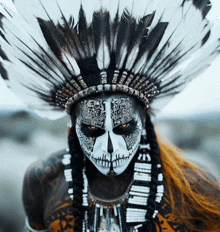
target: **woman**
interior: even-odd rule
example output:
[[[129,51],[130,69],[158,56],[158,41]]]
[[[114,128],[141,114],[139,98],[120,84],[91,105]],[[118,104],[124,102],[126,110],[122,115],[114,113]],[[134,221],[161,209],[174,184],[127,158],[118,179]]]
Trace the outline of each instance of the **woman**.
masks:
[[[23,89],[30,91],[36,98],[24,97],[31,107],[50,118],[60,116],[57,110],[67,112],[71,118],[69,137],[69,151],[55,155],[42,162],[35,164],[27,170],[24,182],[23,199],[27,215],[25,231],[171,231],[219,231],[220,204],[219,197],[219,184],[199,168],[181,157],[177,149],[160,141],[156,136],[150,118],[152,102],[156,102],[159,97],[165,98],[173,95],[190,80],[201,72],[218,53],[219,40],[209,44],[210,27],[205,17],[210,7],[210,1],[157,0],[140,3],[131,1],[125,2],[85,2],[71,1],[58,3],[52,0],[47,2],[25,2],[17,0],[15,4],[22,17],[9,9],[4,12],[6,17],[2,19],[4,34],[1,54],[4,61],[3,79],[12,79],[18,77]],[[11,82],[12,88],[26,95]],[[16,25],[23,25],[22,29]]]
[[[219,192],[219,185],[198,167],[182,157],[175,146],[161,142],[156,137],[149,115],[145,116],[143,104],[135,98],[124,94],[90,96],[81,100],[73,109],[71,114],[73,126],[70,131],[69,140],[70,153],[55,154],[43,162],[38,162],[29,168],[25,177],[23,192],[23,199],[29,222],[28,228],[46,231],[74,231],[82,231],[82,222],[85,218],[83,212],[89,217],[87,224],[91,231],[135,231],[135,225],[142,231],[219,231]],[[157,166],[161,161],[165,189],[162,201],[157,202],[160,193],[155,186],[162,186],[162,181],[157,178],[162,174]],[[150,171],[152,178],[151,183],[144,175],[143,179],[136,177],[141,174],[146,174],[148,170],[138,169],[140,164],[145,165],[153,164]],[[82,168],[85,167],[86,175],[82,176]],[[68,176],[67,170],[71,170],[72,178]],[[155,210],[159,211],[156,217],[154,216]],[[66,172],[66,180],[62,174]],[[145,127],[147,134],[143,134]],[[148,187],[150,192],[146,195]],[[137,144],[141,144],[138,150]],[[145,199],[147,204],[142,203]],[[157,140],[160,145],[158,149]],[[122,115],[122,111],[127,112]],[[82,192],[84,182],[84,191]],[[134,202],[136,197],[138,201]]]

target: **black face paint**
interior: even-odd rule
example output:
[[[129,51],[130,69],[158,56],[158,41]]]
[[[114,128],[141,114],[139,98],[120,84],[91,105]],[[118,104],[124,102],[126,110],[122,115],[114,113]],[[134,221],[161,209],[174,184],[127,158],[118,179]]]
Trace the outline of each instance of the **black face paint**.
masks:
[[[83,134],[87,137],[90,137],[95,138],[100,136],[104,134],[105,132],[105,130],[103,129],[101,129],[97,127],[86,125],[88,124],[81,123],[81,130]]]
[[[109,154],[113,153],[113,147],[112,142],[110,136],[108,131],[108,149],[107,147],[108,151]]]
[[[79,141],[81,141],[88,150],[92,152],[93,150],[94,145],[95,143],[96,137],[94,136],[90,136],[88,130],[90,129],[86,128],[87,129],[83,128],[82,124],[77,123],[76,128],[82,128],[77,130],[77,134]]]

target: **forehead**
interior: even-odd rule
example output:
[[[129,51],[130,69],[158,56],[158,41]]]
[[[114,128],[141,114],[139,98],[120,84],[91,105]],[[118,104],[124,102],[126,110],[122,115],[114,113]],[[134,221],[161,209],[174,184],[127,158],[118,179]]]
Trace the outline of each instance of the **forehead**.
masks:
[[[99,99],[94,99],[96,100],[83,100],[83,101],[79,103],[79,112],[78,116],[81,117],[81,121],[86,124],[88,125],[92,125],[97,127],[101,127],[101,129],[104,125],[105,120],[106,116],[106,111],[104,101]]]
[[[127,98],[112,99],[111,104],[111,116],[113,123],[114,127],[119,125],[124,124],[131,120],[135,110],[131,100],[129,97]]]
[[[88,125],[92,125],[98,127],[103,127],[105,122],[106,116],[110,116],[112,120],[113,124],[113,126],[116,126],[127,122],[131,120],[136,110],[135,109],[135,105],[133,100],[131,97],[127,96],[128,97],[117,97],[115,98],[111,97],[104,99],[98,99],[100,98],[93,99],[83,100],[79,103],[78,108],[78,117],[80,117],[82,122]]]

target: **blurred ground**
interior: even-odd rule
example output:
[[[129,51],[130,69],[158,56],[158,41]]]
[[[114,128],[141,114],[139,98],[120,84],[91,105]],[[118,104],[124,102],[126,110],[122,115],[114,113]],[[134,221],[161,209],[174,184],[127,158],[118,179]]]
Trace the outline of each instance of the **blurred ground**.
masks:
[[[50,121],[41,119],[25,111],[0,111],[0,158],[1,156],[0,168],[0,232],[21,232],[23,227],[24,217],[24,212],[22,206],[21,193],[23,177],[26,169],[30,163],[48,156],[53,152],[57,151],[66,147],[67,142],[66,135],[66,120]],[[220,115],[214,118],[207,116],[199,119],[194,118],[190,119],[160,120],[156,122],[158,132],[163,136],[165,136],[175,144],[183,149],[190,155],[190,159],[202,166],[210,170],[216,177],[220,177],[220,161],[219,157],[220,149]]]

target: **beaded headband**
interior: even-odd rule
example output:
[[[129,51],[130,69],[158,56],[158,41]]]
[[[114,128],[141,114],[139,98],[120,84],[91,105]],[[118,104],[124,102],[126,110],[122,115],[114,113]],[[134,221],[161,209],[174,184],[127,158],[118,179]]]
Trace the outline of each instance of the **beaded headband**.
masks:
[[[134,77],[131,73],[127,79],[127,72],[124,71],[118,84],[116,84],[119,76],[116,69],[114,72],[114,77],[111,84],[107,84],[107,79],[108,78],[104,79],[102,74],[107,72],[102,72],[101,76],[102,84],[95,86],[88,87],[80,75],[80,83],[82,87],[81,87],[73,80],[69,82],[73,85],[67,84],[62,90],[58,90],[56,94],[56,101],[57,105],[65,106],[66,111],[70,114],[72,105],[79,100],[92,94],[106,92],[122,92],[136,97],[143,102],[148,109],[150,103],[149,98],[153,98],[159,94],[159,92],[152,82],[151,84],[147,81],[145,76],[141,78],[138,76]],[[107,78],[107,74],[105,74]]]

